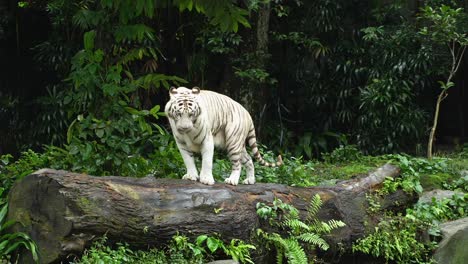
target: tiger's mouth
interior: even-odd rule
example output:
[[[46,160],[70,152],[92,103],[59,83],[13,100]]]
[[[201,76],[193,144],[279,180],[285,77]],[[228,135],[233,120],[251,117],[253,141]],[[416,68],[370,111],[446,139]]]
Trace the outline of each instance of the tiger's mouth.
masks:
[[[177,128],[177,131],[182,134],[188,133],[191,129],[191,127],[179,127],[181,128]]]

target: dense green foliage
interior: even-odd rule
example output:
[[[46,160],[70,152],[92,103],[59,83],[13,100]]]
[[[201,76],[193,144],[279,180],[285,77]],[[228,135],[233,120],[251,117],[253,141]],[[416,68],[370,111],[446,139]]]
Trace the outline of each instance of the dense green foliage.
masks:
[[[380,257],[387,261],[393,261],[397,263],[433,263],[431,252],[436,248],[437,241],[440,237],[439,223],[468,216],[467,194],[457,195],[440,200],[433,199],[430,203],[418,202],[411,208],[407,208],[406,213],[395,215],[389,214],[379,221],[378,226],[366,237],[358,240],[353,247],[353,250],[362,252],[376,257]],[[402,169],[401,178],[387,180],[382,188],[373,196],[368,197],[371,213],[381,209],[377,197],[399,189],[412,192],[421,192],[423,183],[430,180],[427,175],[436,175],[443,176],[445,181],[431,186],[431,188],[445,188],[451,190],[459,190],[467,187],[465,177],[459,174],[468,168],[468,162],[462,158],[460,165],[456,159],[443,158],[431,159],[416,158],[400,155],[391,155],[393,161]],[[425,233],[429,234],[430,238],[423,238]]]
[[[357,244],[353,246],[353,250],[362,252],[377,257],[382,257],[387,261],[391,260],[397,263],[430,263],[431,251],[436,246],[432,243],[427,245],[421,242],[418,237],[418,233],[422,231],[424,226],[420,221],[414,219],[410,219],[399,216],[395,216],[388,219],[383,219],[375,229],[373,233],[366,237],[357,241]]]
[[[317,157],[342,144],[354,144],[365,153],[386,153],[404,150],[418,153],[425,144],[437,81],[446,75],[451,63],[450,52],[444,45],[450,35],[460,44],[466,35],[467,15],[456,1],[425,1],[421,9],[400,0],[387,5],[380,1],[355,2],[318,0],[310,1],[265,1],[251,0],[241,3],[233,1],[195,1],[191,0],[155,1],[138,0],[133,4],[123,1],[52,0],[33,2],[18,6],[18,11],[27,14],[38,11],[50,21],[47,37],[31,44],[32,63],[43,84],[32,99],[24,94],[17,94],[10,81],[1,91],[0,112],[2,147],[12,152],[51,143],[75,156],[77,152],[98,155],[99,165],[104,164],[111,173],[133,172],[128,168],[121,168],[123,156],[111,152],[130,153],[137,159],[144,157],[147,146],[157,144],[152,132],[155,128],[149,121],[164,127],[164,119],[155,120],[158,110],[146,113],[156,105],[162,105],[167,99],[165,88],[171,85],[195,85],[223,92],[244,104],[252,113],[262,141],[294,156]],[[12,17],[6,16],[0,23],[0,39],[10,37],[14,32]],[[26,105],[33,105],[34,116],[23,112]],[[268,13],[268,24],[266,28],[258,23]],[[456,24],[456,35],[451,35],[445,29]],[[88,155],[82,161],[83,167],[89,166],[91,160]],[[261,39],[262,29],[271,36],[266,39]],[[67,139],[66,129],[73,123],[73,128]],[[26,53],[19,42],[17,53]],[[96,168],[88,168],[89,172],[102,173]],[[126,126],[132,122],[139,122],[138,126]],[[22,86],[21,79],[12,79]],[[445,82],[445,88],[454,85]],[[105,123],[106,133],[101,133]],[[438,22],[437,15],[444,16]]]
[[[19,2],[15,7],[0,6],[0,160],[0,232],[4,232],[7,195],[14,182],[40,168],[47,167],[101,175],[148,176],[178,178],[184,174],[184,166],[172,136],[166,130],[167,124],[162,108],[168,96],[166,89],[173,85],[198,86],[227,94],[243,104],[252,113],[259,140],[269,147],[260,147],[266,160],[273,160],[277,152],[283,153],[285,165],[275,169],[256,166],[257,181],[301,186],[332,185],[337,181],[362,175],[387,162],[392,162],[402,169],[401,177],[387,179],[380,191],[369,195],[370,211],[380,210],[379,197],[399,189],[418,193],[434,187],[468,192],[468,174],[460,175],[460,171],[467,171],[468,145],[457,139],[458,155],[447,158],[422,159],[395,152],[421,154],[424,148],[432,114],[438,111],[433,105],[438,92],[443,100],[451,92],[462,89],[460,82],[466,72],[456,75],[467,42],[468,16],[463,2],[442,0],[412,1],[249,0],[245,1],[215,0],[130,1],[126,0],[48,0]],[[467,196],[455,196],[450,199],[415,205],[403,215],[390,215],[380,220],[378,227],[355,245],[355,250],[400,263],[428,262],[433,244],[417,235],[426,229],[437,240],[438,222],[467,216]],[[248,263],[251,246],[235,239],[227,245],[218,237],[201,236],[193,243],[182,235],[175,237],[166,250],[133,251],[124,244],[111,248],[101,241],[88,250],[79,263],[155,263],[187,263],[189,259],[198,264],[212,258],[212,254],[223,254]],[[276,247],[279,261],[305,259],[313,248],[327,248],[320,236],[325,223],[312,220],[321,203],[315,199],[311,204],[311,221],[300,221],[295,209],[276,200],[274,206],[260,205],[259,214],[288,235],[260,231],[261,237]],[[22,233],[0,233],[0,252],[3,259],[20,245],[34,252],[35,244]],[[216,181],[222,182],[229,174],[231,163],[218,154],[213,167]],[[340,225],[332,222],[327,232]],[[457,121],[458,126],[466,126],[463,121]]]
[[[253,263],[250,257],[250,251],[255,249],[255,247],[238,240],[231,240],[230,244],[226,244],[220,239],[213,236],[201,235],[196,238],[194,242],[190,242],[188,237],[181,235],[174,235],[171,242],[165,249],[153,249],[144,251],[140,250],[135,251],[130,249],[127,244],[117,244],[115,248],[106,245],[106,239],[105,237],[93,243],[93,246],[87,250],[81,259],[72,263],[79,264],[93,264],[97,263],[116,264],[150,264],[164,264],[168,263],[181,264],[202,264],[212,260],[215,255],[223,254],[241,263]]]
[[[428,179],[443,177],[443,181],[434,181],[429,187],[463,191],[468,189],[466,150],[446,158],[435,158],[430,160],[402,155],[365,156],[352,146],[344,146],[327,155],[326,162],[311,161],[305,162],[300,159],[291,159],[281,168],[275,170],[258,167],[260,181],[282,183],[301,186],[326,185],[334,184],[338,180],[352,178],[366,173],[390,161],[402,169],[401,177],[394,180],[388,178],[380,192],[369,198],[372,210],[380,210],[377,197],[401,188],[409,192],[418,192]],[[403,262],[428,261],[430,257],[430,250],[434,246],[429,242],[421,240],[420,233],[427,229],[433,237],[437,239],[439,222],[468,216],[467,197],[455,196],[450,199],[435,201],[429,204],[418,204],[407,210],[406,215],[390,216],[382,219],[377,230],[357,244],[355,249],[372,255]],[[272,206],[259,205],[259,215],[271,222],[272,227],[280,228],[287,234],[265,231],[258,233],[273,246],[290,245],[282,251],[298,249],[300,245],[310,255],[309,247],[325,247],[317,228],[325,226],[313,217],[321,202],[314,200],[311,204],[311,218],[306,221],[297,219],[297,210],[277,200]],[[133,261],[150,261],[156,259],[175,261],[174,259],[196,259],[190,245],[196,245],[205,248],[206,253],[223,252],[228,255],[241,257],[250,247],[238,240],[225,245],[217,236],[210,238],[203,236],[193,243],[185,240],[186,246],[172,251],[168,249],[144,251],[134,251],[123,245],[116,248],[112,248],[102,243],[89,250],[85,259],[98,258],[118,260],[125,257]],[[1,157],[0,178],[2,185],[0,200],[4,206],[9,189],[15,181],[40,168],[62,166],[67,153],[61,153],[52,148],[43,153],[24,152],[19,160],[12,162],[9,155]],[[156,161],[139,168],[138,175],[144,175],[151,166],[151,173],[158,177],[170,177],[179,178],[183,171],[183,163],[170,136],[161,136],[161,143],[164,147],[154,152],[158,155]],[[229,175],[230,165],[226,159],[215,160],[214,173],[218,182]],[[302,245],[301,238],[316,238]],[[389,231],[400,236],[387,237]],[[295,240],[287,244],[283,244],[284,240]],[[270,152],[265,152],[266,156],[273,157]],[[123,161],[133,165],[130,159]],[[406,241],[397,246],[396,242]],[[317,238],[311,234],[318,234]]]

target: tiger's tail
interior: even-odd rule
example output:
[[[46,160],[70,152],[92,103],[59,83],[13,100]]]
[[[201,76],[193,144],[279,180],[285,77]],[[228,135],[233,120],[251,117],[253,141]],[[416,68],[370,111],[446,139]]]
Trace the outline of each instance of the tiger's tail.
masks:
[[[247,139],[246,138],[247,143],[252,150],[253,154],[255,158],[261,165],[269,167],[277,167],[282,165],[283,161],[281,155],[278,155],[277,160],[277,161],[272,163],[265,161],[261,155],[257,146],[256,139],[255,130],[253,126],[252,126],[249,132]]]

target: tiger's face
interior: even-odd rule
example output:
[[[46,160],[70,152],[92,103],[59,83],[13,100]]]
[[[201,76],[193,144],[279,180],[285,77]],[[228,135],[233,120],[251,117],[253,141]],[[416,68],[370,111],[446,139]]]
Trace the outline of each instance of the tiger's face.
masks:
[[[183,134],[189,132],[193,130],[196,122],[201,113],[200,107],[198,101],[198,97],[201,90],[197,87],[190,89],[183,87],[176,88],[171,86],[170,93],[170,100],[171,102],[170,107],[167,111],[168,117],[172,119],[175,123],[176,128],[178,132]]]

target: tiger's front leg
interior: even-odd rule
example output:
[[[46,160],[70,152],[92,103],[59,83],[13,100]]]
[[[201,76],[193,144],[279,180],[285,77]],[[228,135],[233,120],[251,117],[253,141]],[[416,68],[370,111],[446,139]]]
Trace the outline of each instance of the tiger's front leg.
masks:
[[[214,140],[211,134],[209,136],[208,134],[202,144],[201,148],[202,162],[202,166],[200,174],[200,182],[204,184],[211,185],[215,183],[212,173],[213,162],[214,148]]]
[[[179,144],[176,139],[176,142],[182,157],[187,170],[187,172],[182,178],[182,179],[186,179],[194,181],[197,181],[199,178],[195,163],[194,156],[193,152],[187,149],[185,145],[181,144]]]

